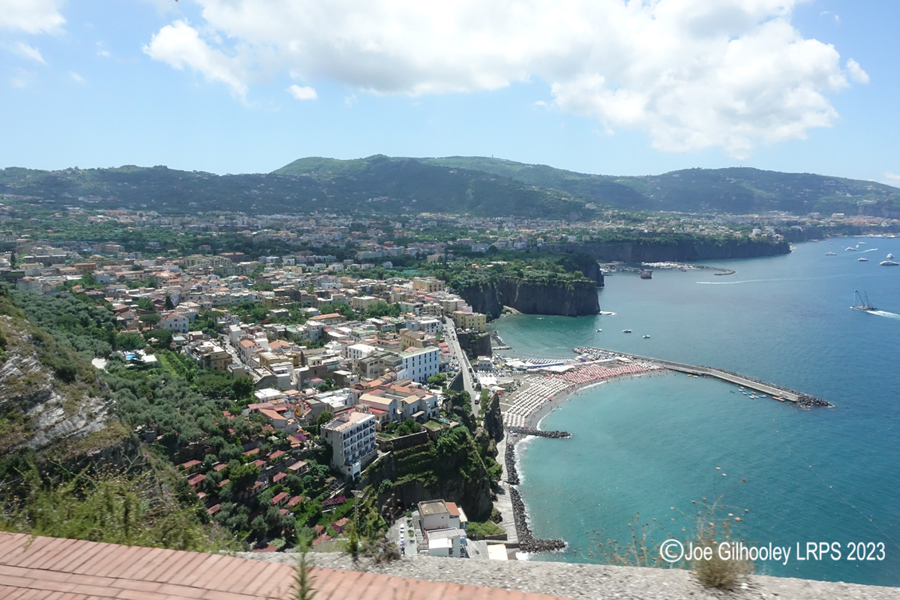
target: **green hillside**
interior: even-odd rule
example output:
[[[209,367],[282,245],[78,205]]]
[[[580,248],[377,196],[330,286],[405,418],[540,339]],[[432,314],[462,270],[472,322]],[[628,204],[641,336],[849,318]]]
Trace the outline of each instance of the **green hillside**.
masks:
[[[900,217],[900,189],[873,182],[810,174],[785,173],[748,168],[704,169],[690,169],[652,176],[622,177],[583,174],[542,165],[532,165],[505,160],[480,157],[423,158],[428,164],[480,170],[543,188],[556,189],[593,202],[623,208],[691,212],[724,212],[738,214],[780,210],[802,215],[811,212],[861,214]]]
[[[363,159],[341,160],[316,157],[299,159],[269,174],[218,175],[195,171],[179,171],[160,166],[149,168],[130,166],[108,169],[67,169],[60,171],[41,171],[16,168],[0,169],[0,194],[19,196],[50,209],[73,205],[101,208],[148,209],[170,214],[206,211],[238,211],[253,214],[297,213],[321,210],[357,214],[449,213],[491,217],[504,216],[540,217],[575,220],[591,219],[604,206],[632,210],[673,211],[696,213],[756,213],[777,210],[798,214],[838,212],[900,218],[900,190],[883,184],[810,174],[793,174],[747,168],[693,169],[651,176],[627,177],[583,174],[542,165],[531,165],[500,159],[473,157],[426,158],[395,158],[377,155]]]

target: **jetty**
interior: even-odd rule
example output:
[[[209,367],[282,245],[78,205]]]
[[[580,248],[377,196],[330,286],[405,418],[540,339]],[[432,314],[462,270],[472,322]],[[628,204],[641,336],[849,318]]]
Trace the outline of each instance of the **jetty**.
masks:
[[[699,366],[691,365],[633,354],[593,347],[577,348],[573,350],[582,355],[584,350],[610,355],[622,356],[632,360],[651,362],[669,370],[695,376],[702,376],[713,377],[732,384],[750,389],[770,396],[775,400],[794,403],[803,408],[809,408],[813,406],[832,407],[832,404],[824,400],[780,386],[724,370],[705,366]]]

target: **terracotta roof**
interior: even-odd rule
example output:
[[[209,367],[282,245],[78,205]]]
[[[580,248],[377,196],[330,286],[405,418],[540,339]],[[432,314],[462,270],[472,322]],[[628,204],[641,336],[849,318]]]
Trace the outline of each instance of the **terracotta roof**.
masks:
[[[294,573],[292,565],[266,562],[226,556],[151,548],[129,547],[85,541],[39,537],[31,538],[23,534],[0,533],[0,598],[27,598],[31,600],[59,600],[124,598],[146,600],[180,600],[191,598],[210,600],[237,600],[288,599]],[[376,574],[313,568],[314,586],[322,600],[402,597],[411,600],[430,598],[455,599],[482,598],[496,600],[526,600],[526,593],[409,579]],[[553,600],[550,596],[528,594],[528,600]]]

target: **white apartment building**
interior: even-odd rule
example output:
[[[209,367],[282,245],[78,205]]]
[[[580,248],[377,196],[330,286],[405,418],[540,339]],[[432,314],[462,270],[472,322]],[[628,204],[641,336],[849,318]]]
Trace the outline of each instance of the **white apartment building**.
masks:
[[[436,375],[439,371],[440,367],[440,352],[438,348],[432,347],[424,348],[410,348],[400,354],[401,360],[401,370],[397,377],[400,379],[409,379],[421,383],[425,383],[429,377]]]
[[[321,435],[332,447],[332,455],[331,464],[334,468],[351,477],[357,477],[368,464],[376,455],[375,430],[375,417],[370,414],[352,411],[347,411],[322,426]]]

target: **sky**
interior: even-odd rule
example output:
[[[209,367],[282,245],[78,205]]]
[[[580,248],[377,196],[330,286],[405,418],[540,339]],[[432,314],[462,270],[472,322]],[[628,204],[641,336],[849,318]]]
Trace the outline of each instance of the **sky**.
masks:
[[[142,165],[225,173],[269,172],[303,156],[356,158],[379,154],[394,156],[488,156],[606,175],[656,174],[683,168],[741,166],[867,179],[900,186],[900,45],[900,2],[889,0],[454,0],[329,0],[0,0],[0,166],[51,169]]]

